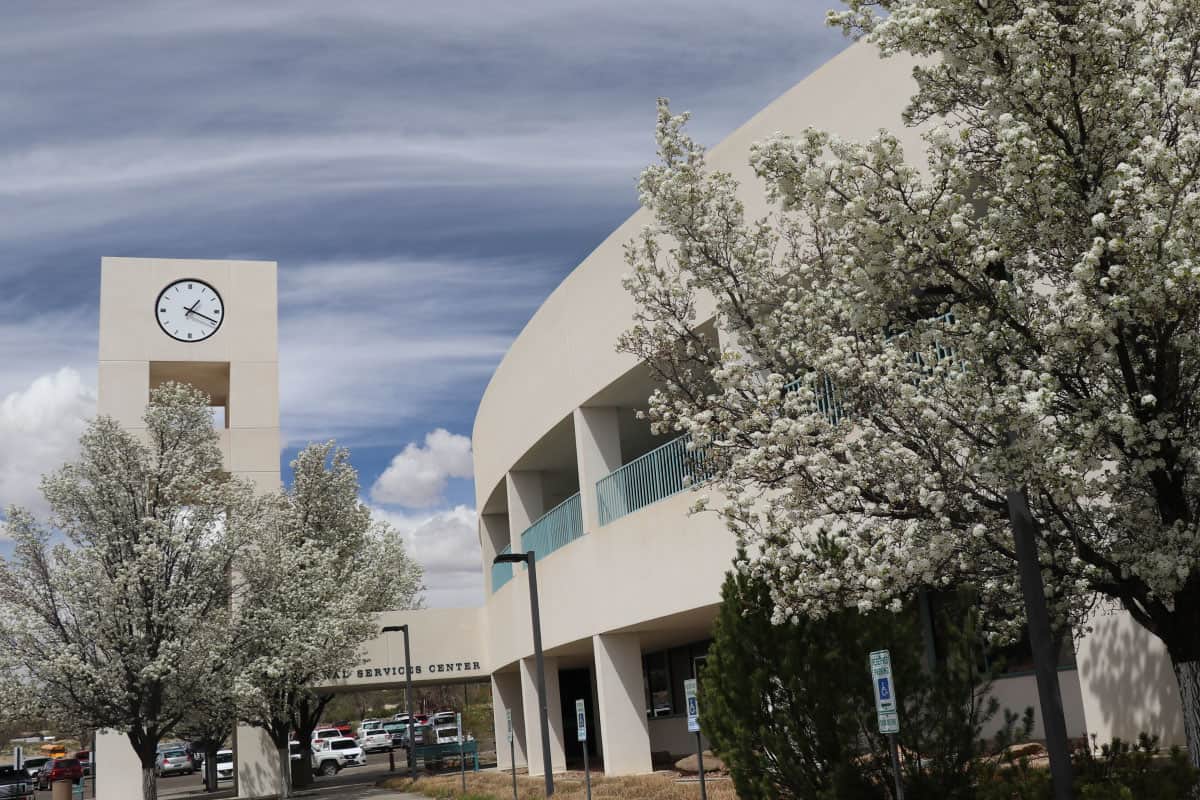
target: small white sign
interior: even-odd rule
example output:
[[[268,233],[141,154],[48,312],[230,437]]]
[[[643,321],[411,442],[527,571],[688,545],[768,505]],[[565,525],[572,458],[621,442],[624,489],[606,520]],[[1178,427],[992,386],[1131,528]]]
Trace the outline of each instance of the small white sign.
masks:
[[[463,743],[462,714],[460,713],[456,713],[456,721],[457,735],[459,743]]]
[[[879,732],[885,734],[894,734],[899,732],[899,722],[895,687],[892,673],[889,650],[882,650],[869,653],[869,661],[875,699]]]
[[[506,709],[507,738],[508,743],[513,743],[513,734],[512,713],[511,709]]]
[[[697,693],[697,681],[693,679],[684,680],[684,689],[687,719],[687,729],[689,733],[696,733],[700,732],[699,715]]]
[[[578,699],[575,706],[577,729],[577,742],[587,742],[587,726],[586,719],[585,704],[583,699]]]

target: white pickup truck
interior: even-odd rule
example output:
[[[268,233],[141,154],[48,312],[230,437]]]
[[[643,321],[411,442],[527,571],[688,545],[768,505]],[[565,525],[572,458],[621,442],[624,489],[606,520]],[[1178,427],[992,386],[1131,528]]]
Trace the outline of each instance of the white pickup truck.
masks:
[[[325,776],[334,775],[343,768],[348,767],[365,765],[366,761],[364,751],[355,740],[347,737],[316,740],[312,742],[312,754],[311,761],[313,770],[320,775]]]
[[[383,727],[381,723],[373,727],[363,727],[358,730],[357,742],[366,753],[391,750],[393,745],[391,733]]]

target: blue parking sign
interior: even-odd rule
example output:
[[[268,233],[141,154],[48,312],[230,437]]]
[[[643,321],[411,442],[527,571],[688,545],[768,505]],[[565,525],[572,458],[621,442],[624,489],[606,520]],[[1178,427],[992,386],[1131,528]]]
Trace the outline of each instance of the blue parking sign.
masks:
[[[879,688],[879,700],[890,700],[891,696],[889,684],[889,678],[885,677],[878,678]]]

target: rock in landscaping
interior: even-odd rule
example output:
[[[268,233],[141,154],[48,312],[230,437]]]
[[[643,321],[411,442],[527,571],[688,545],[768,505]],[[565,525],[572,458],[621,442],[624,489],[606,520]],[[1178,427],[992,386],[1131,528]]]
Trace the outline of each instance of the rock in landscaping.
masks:
[[[698,774],[699,770],[697,755],[693,754],[685,757],[675,762],[675,769],[684,774]],[[706,750],[703,754],[705,773],[721,772],[725,770],[725,766],[723,762],[710,751]]]

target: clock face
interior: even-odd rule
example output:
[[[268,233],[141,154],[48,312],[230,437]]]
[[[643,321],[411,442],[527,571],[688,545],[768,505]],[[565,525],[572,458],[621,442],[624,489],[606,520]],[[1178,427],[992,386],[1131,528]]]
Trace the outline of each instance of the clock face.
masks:
[[[184,342],[202,341],[210,337],[220,328],[224,314],[223,301],[218,292],[207,283],[194,279],[181,279],[168,285],[158,296],[155,307],[156,318],[163,331],[174,339]]]

